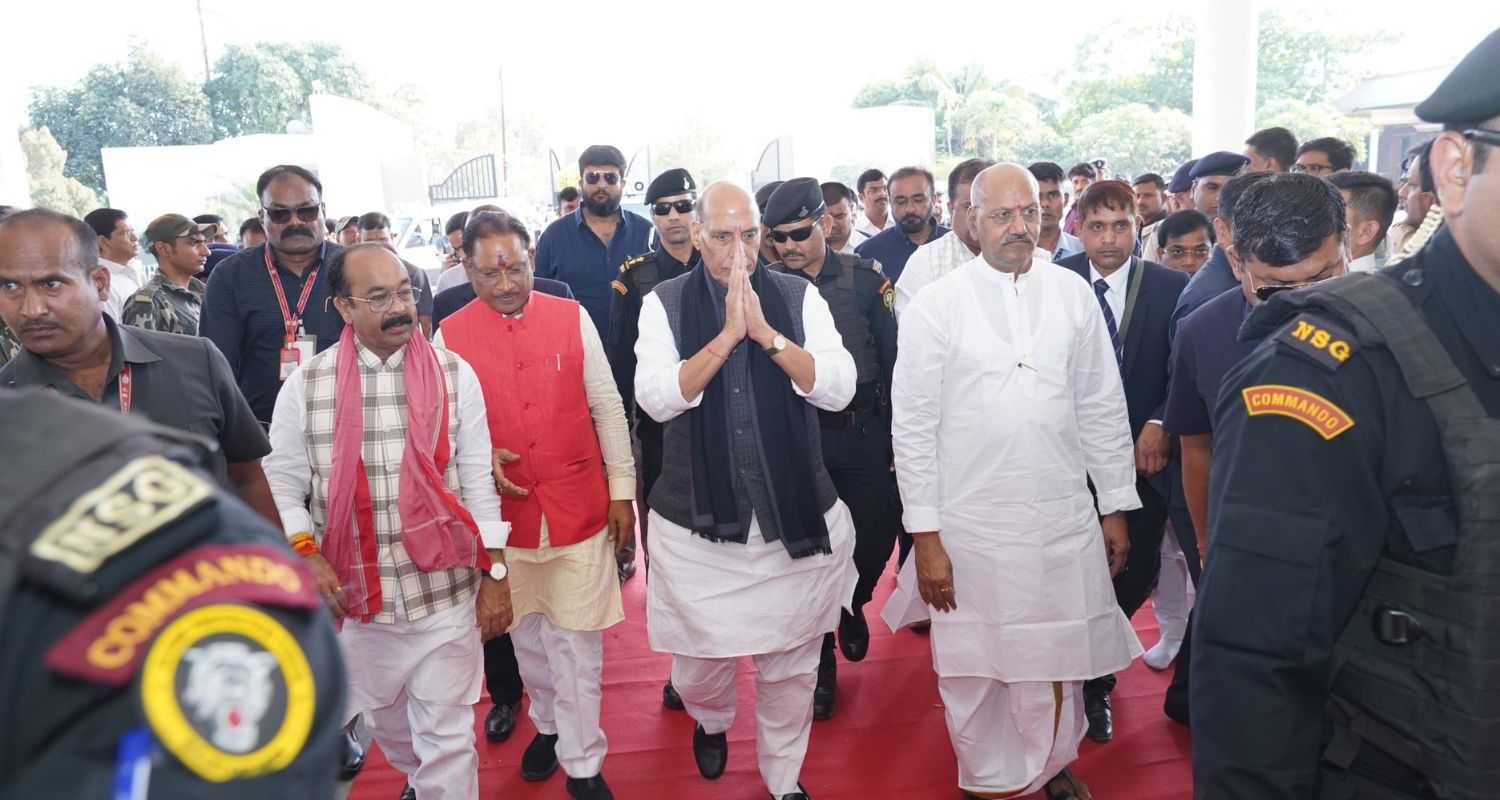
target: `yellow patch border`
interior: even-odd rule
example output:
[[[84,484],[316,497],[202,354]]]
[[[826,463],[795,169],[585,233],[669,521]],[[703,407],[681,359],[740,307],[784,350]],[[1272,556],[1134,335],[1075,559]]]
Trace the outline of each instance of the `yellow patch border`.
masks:
[[[193,610],[174,621],[157,638],[143,664],[140,693],[146,718],[160,742],[192,772],[215,784],[281,770],[293,762],[309,738],[316,705],[316,688],[312,670],[296,638],[271,616],[257,609],[237,604],[215,604]],[[272,654],[281,670],[287,688],[286,711],[280,727],[267,743],[251,753],[236,755],[222,751],[203,738],[188,720],[177,699],[176,678],[182,659],[189,648],[210,635],[227,633],[243,636]]]
[[[160,455],[147,455],[133,460],[108,478],[104,483],[75,500],[64,514],[48,525],[31,545],[29,553],[38,558],[59,563],[84,575],[94,572],[106,561],[156,529],[177,518],[213,493],[212,487],[205,481],[178,464]],[[142,497],[142,482],[152,478],[154,473],[158,482],[179,490],[180,494],[158,500]],[[155,507],[145,516],[121,524],[109,518],[126,516],[132,505],[150,501]]]
[[[628,288],[619,280],[615,280],[611,282],[611,287],[621,295],[628,295]]]
[[[1303,388],[1276,384],[1261,384],[1242,389],[1242,398],[1249,416],[1275,415],[1297,420],[1317,432],[1325,441],[1329,441],[1346,432],[1355,425],[1353,418],[1341,407],[1319,394]],[[1325,427],[1311,413],[1283,407],[1256,407],[1252,401],[1252,396],[1261,392],[1279,392],[1288,394],[1304,400],[1321,404],[1338,424],[1332,427]]]

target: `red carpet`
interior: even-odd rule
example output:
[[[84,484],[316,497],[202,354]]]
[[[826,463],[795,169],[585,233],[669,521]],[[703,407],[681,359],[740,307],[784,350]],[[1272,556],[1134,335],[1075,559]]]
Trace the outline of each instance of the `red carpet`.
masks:
[[[870,655],[860,664],[839,664],[839,704],[834,720],[815,723],[801,781],[815,800],[957,799],[956,768],[931,667],[929,639],[906,631],[892,636],[876,614],[895,583],[890,569],[867,612],[872,628]],[[606,632],[602,726],[611,741],[603,772],[619,800],[699,800],[762,800],[767,797],[756,767],[752,668],[745,659],[739,681],[739,716],[730,732],[730,764],[723,778],[710,783],[698,776],[691,754],[692,719],[684,713],[665,710],[659,701],[671,658],[649,650],[645,634],[644,571],[624,586],[627,621]],[[1192,797],[1188,731],[1163,717],[1161,704],[1169,673],[1154,673],[1138,660],[1121,677],[1114,695],[1115,733],[1113,742],[1102,746],[1085,741],[1075,768],[1099,800],[1188,800]],[[562,770],[540,785],[519,778],[519,758],[536,731],[524,714],[511,740],[494,746],[477,733],[482,798],[567,798]],[[352,800],[397,800],[405,778],[387,764],[376,748],[354,786]],[[1135,625],[1147,648],[1158,639],[1155,619],[1148,606],[1135,617]],[[477,728],[489,707],[487,699],[475,707]]]

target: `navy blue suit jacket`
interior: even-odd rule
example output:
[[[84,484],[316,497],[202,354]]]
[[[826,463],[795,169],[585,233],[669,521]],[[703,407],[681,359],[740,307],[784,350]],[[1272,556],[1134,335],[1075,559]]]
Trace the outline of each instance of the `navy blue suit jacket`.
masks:
[[[1123,342],[1122,378],[1127,401],[1132,437],[1136,437],[1149,419],[1162,420],[1168,390],[1171,353],[1169,327],[1178,298],[1188,281],[1188,275],[1132,255],[1133,269],[1144,269],[1130,324]],[[1091,284],[1089,260],[1085,252],[1062,259],[1056,263],[1079,274]]]

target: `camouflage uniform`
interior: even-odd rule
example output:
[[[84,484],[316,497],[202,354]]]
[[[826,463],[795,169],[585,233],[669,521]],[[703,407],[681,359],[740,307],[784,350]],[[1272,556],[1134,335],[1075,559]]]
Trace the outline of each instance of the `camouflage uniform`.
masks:
[[[188,286],[183,288],[166,281],[162,273],[158,270],[149,281],[126,302],[121,314],[123,324],[145,329],[194,336],[198,335],[199,319],[206,284],[196,278],[190,278]]]
[[[4,322],[0,319],[0,365],[6,364],[20,352],[21,348],[19,341]]]

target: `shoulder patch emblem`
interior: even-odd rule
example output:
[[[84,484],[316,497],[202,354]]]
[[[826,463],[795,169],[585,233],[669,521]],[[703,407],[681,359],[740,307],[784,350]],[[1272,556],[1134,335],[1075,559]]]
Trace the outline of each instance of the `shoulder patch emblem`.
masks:
[[[1322,318],[1308,313],[1301,313],[1278,334],[1277,339],[1329,371],[1335,371],[1357,351],[1358,344],[1349,331]]]
[[[623,263],[619,269],[619,274],[624,274],[646,260],[647,255],[640,255],[628,259]]]
[[[1244,388],[1241,393],[1249,416],[1278,415],[1294,419],[1313,429],[1325,440],[1332,440],[1354,426],[1355,422],[1346,411],[1323,396],[1305,389],[1282,385],[1257,385]]]
[[[888,310],[892,310],[894,303],[894,290],[892,282],[888,278],[883,281],[878,290],[878,292],[882,298],[884,306]]]
[[[201,607],[176,620],[160,635],[147,656],[140,684],[141,702],[146,720],[162,745],[195,774],[208,781],[218,783],[276,772],[291,764],[304,747],[312,727],[316,703],[316,687],[312,669],[295,636],[268,614],[244,605],[220,604]]]
[[[215,546],[198,547],[150,571],[119,592],[108,604],[96,610],[55,643],[46,656],[47,667],[57,673],[92,682],[124,686],[131,681],[151,639],[180,613],[211,602],[238,602],[313,609],[319,602],[305,567],[299,561],[272,547],[259,545]]]
[[[49,525],[30,546],[30,554],[37,558],[58,563],[81,574],[93,573],[107,560],[151,532],[180,517],[214,494],[210,484],[175,462],[158,455],[148,455],[133,460],[100,485],[75,501],[64,514]]]
[[[613,280],[611,283],[611,287],[622,296],[628,295],[629,291],[625,284],[619,280]]]

